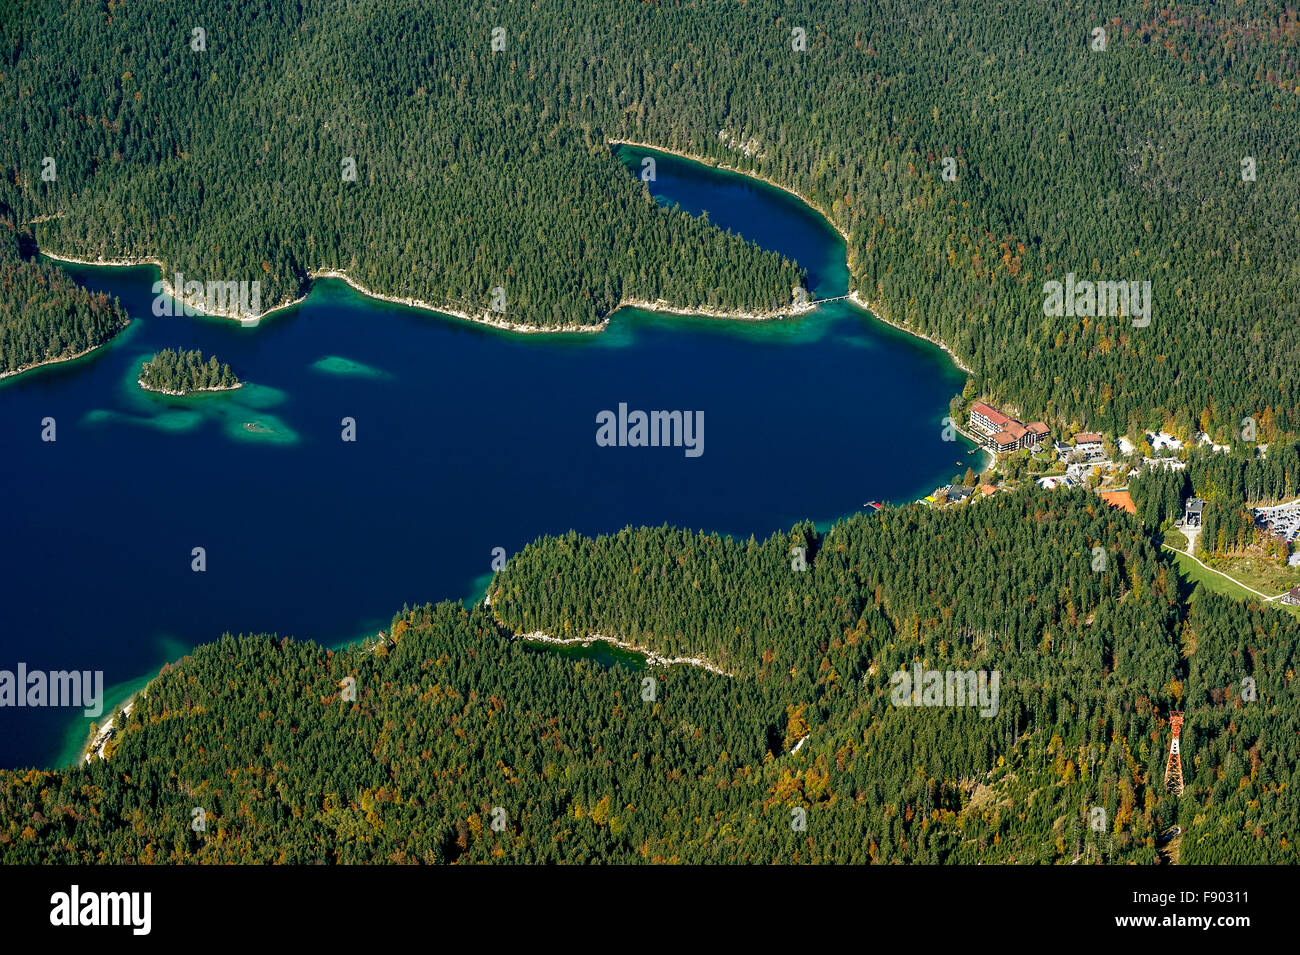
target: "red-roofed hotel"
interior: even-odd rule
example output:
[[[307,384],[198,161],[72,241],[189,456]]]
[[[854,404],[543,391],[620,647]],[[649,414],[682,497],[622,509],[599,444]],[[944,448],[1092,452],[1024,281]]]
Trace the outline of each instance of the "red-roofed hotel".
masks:
[[[1020,449],[1035,450],[1051,431],[1044,422],[1036,421],[1026,425],[983,402],[974,402],[970,412],[970,424],[975,433],[985,435],[985,447],[997,453],[1004,453]]]

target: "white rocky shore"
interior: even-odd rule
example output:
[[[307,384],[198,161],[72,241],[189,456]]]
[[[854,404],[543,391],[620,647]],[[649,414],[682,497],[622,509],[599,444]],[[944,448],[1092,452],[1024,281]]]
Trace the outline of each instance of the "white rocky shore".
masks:
[[[368,298],[425,310],[502,330],[524,334],[554,334],[599,333],[608,328],[609,316],[596,324],[586,325],[574,324],[543,326],[508,321],[489,309],[474,315],[458,307],[430,302],[412,297],[395,296],[371,290],[350,277],[345,271],[334,269],[318,269],[307,272],[310,279],[338,279]],[[167,280],[163,263],[156,259],[81,259],[41,249],[42,254],[65,263],[95,266],[129,267],[152,265],[160,269],[162,291],[183,306],[207,314],[248,323],[256,323],[272,314],[301,304],[306,298],[305,294],[253,314],[246,314],[188,298],[178,293]],[[753,311],[672,305],[661,299],[654,301],[624,298],[613,311],[626,307],[635,307],[650,311],[733,320],[763,321],[800,314],[816,307],[817,301],[777,309]]]
[[[94,759],[105,759],[105,747],[112,737],[114,732],[114,722],[111,716],[98,730],[94,737],[90,742],[84,756],[84,762],[89,763]],[[134,705],[135,700],[133,696],[121,709],[123,719],[129,715]]]

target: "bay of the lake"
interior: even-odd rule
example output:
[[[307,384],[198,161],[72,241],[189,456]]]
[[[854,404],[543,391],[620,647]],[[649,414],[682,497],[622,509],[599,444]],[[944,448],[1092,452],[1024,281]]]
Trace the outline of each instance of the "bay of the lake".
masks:
[[[152,316],[154,268],[69,267],[83,285],[117,295],[134,319],[125,333],[86,359],[41,369],[0,383],[0,490],[5,502],[0,669],[102,670],[111,705],[194,645],[231,633],[271,632],[333,644],[376,633],[401,606],[480,594],[496,547],[509,554],[540,535],[574,529],[587,534],[665,523],[760,538],[806,518],[822,523],[861,510],[869,500],[908,502],[984,460],[966,442],[944,442],[942,420],[965,377],[940,349],[882,324],[847,301],[832,302],[798,318],[764,323],[680,317],[623,308],[600,335],[518,335],[365,298],[339,281],[319,280],[303,303],[250,327],[218,318]],[[825,299],[848,289],[843,241],[818,215],[789,194],[741,176],[657,153],[653,194],[792,258],[808,270],[813,293]],[[73,709],[13,708],[0,713],[0,766],[52,765],[74,757],[90,722]],[[680,448],[598,447],[596,417],[622,403],[630,409],[704,412],[703,454],[691,458]],[[141,361],[161,348],[199,349],[226,362],[248,386],[228,393],[179,398],[144,393],[135,383]],[[646,151],[621,146],[615,153],[635,175]],[[40,440],[46,417],[57,422],[57,441]],[[204,548],[206,571],[191,569],[197,547]],[[357,440],[341,440],[349,417]]]

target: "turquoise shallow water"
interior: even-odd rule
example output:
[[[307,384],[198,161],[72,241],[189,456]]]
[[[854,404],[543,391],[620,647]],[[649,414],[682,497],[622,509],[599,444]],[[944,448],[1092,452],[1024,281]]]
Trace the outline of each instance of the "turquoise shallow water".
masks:
[[[230,632],[274,632],[335,644],[376,632],[403,603],[481,597],[496,546],[511,552],[541,534],[666,523],[759,537],[803,519],[824,521],[861,510],[868,500],[910,501],[980,460],[966,445],[941,441],[941,420],[964,378],[940,350],[881,324],[847,302],[834,302],[798,319],[758,325],[621,310],[603,335],[513,335],[362,297],[338,281],[320,281],[303,304],[248,328],[219,318],[151,316],[153,268],[67,267],[80,282],[118,295],[135,319],[127,331],[91,357],[0,383],[0,492],[5,498],[4,601],[0,603],[0,669],[103,669],[105,686],[124,693],[188,648]],[[825,298],[846,287],[842,241],[814,212],[775,188],[661,155],[655,193],[786,254],[808,267],[814,292]],[[692,459],[679,448],[607,448],[595,444],[596,414],[625,402],[630,409],[704,411],[705,453]],[[160,348],[201,348],[227,362],[248,386],[233,392],[181,399],[143,393],[134,383],[140,360]],[[65,758],[89,723],[71,709],[0,709],[0,765],[51,765]],[[39,422],[48,415],[58,422],[58,441],[41,443]],[[207,571],[190,570],[195,546],[206,548]],[[345,416],[356,421],[357,441],[340,440]]]

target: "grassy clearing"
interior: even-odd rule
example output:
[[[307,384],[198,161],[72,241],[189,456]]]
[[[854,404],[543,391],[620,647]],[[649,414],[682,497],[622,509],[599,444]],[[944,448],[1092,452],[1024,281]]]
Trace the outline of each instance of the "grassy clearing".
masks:
[[[1280,609],[1300,618],[1300,607],[1282,604],[1277,601],[1266,601],[1239,584],[1207,569],[1185,554],[1177,552],[1173,555],[1180,574],[1193,585],[1193,600],[1201,587],[1240,600],[1251,601]],[[1280,592],[1281,588],[1276,591],[1269,591],[1262,587],[1256,587],[1267,593]],[[1255,582],[1249,585],[1256,588]]]
[[[1204,587],[1210,590],[1230,596],[1236,599],[1263,602],[1261,598],[1234,582],[1207,569],[1185,554],[1176,551],[1174,557],[1180,573],[1197,588]]]
[[[1266,558],[1261,554],[1248,552],[1244,555],[1210,560],[1202,559],[1206,564],[1235,578],[1248,586],[1272,596],[1300,583],[1300,568],[1281,566],[1276,558]]]

